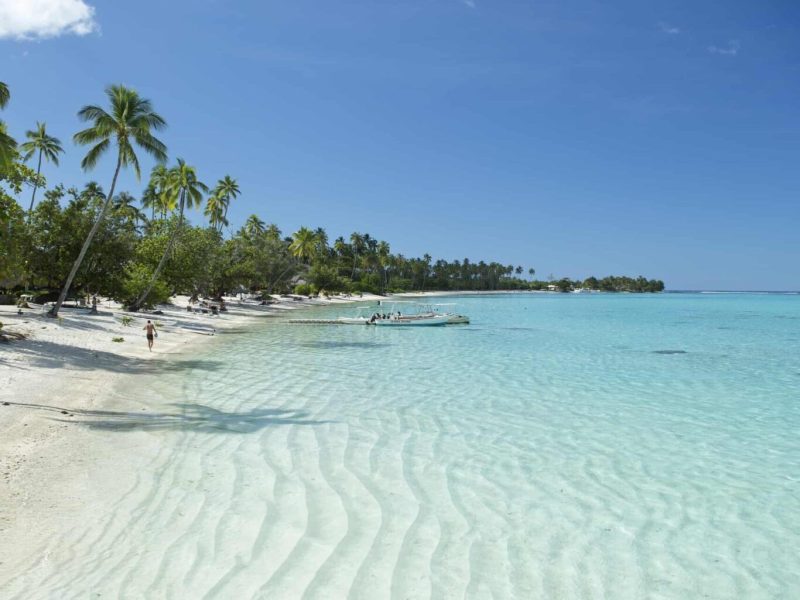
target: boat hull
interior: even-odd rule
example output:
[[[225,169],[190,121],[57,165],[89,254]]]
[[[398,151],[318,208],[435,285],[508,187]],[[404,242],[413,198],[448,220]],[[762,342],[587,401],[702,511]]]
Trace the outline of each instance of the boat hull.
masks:
[[[371,323],[376,326],[387,326],[391,327],[410,326],[436,326],[448,324],[448,317],[442,316],[438,316],[437,317],[409,318],[378,319]]]

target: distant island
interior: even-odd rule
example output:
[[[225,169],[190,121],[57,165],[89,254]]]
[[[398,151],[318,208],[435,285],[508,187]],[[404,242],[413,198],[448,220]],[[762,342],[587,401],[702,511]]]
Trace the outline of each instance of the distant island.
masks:
[[[642,277],[590,277],[582,281],[551,277],[546,281],[534,280],[534,268],[471,260],[435,261],[427,254],[415,259],[391,252],[389,243],[359,232],[330,241],[325,229],[303,227],[289,236],[252,214],[237,231],[230,230],[228,218],[229,205],[241,195],[237,179],[223,174],[214,185],[206,185],[193,167],[179,158],[168,168],[167,147],[155,136],[167,123],[153,108],[152,103],[125,86],[115,85],[106,88],[106,106],[86,105],[77,115],[87,126],[73,135],[74,143],[89,147],[80,165],[89,172],[105,154],[117,163],[108,192],[93,180],[79,187],[49,186],[41,173],[42,161],[58,164],[63,147],[42,122],[26,132],[26,141],[18,144],[0,121],[0,288],[15,294],[36,289],[38,298],[56,301],[50,313],[55,317],[67,297],[94,295],[118,300],[133,310],[156,305],[180,292],[195,297],[247,292],[266,294],[293,292],[305,295],[366,292],[376,294],[434,291],[546,290],[551,291],[661,292],[665,288],[663,282]],[[140,175],[138,151],[158,161],[140,197],[116,189],[119,172],[128,167]],[[201,210],[207,224],[191,225],[186,220],[188,210]],[[12,93],[0,82],[0,109],[8,103]],[[22,194],[30,194],[27,211],[22,204]]]

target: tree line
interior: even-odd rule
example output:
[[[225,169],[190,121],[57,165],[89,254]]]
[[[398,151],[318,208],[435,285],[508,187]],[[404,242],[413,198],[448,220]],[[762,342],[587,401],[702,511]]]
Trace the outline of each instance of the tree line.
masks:
[[[534,280],[534,268],[471,260],[434,261],[428,253],[416,259],[391,252],[389,243],[359,232],[330,241],[325,229],[303,227],[289,236],[252,214],[238,230],[231,231],[227,217],[230,204],[241,195],[237,180],[225,174],[211,186],[203,182],[194,168],[180,157],[169,167],[166,146],[156,135],[167,126],[150,101],[125,86],[111,85],[106,90],[106,105],[85,105],[77,115],[87,126],[73,135],[73,142],[87,148],[80,166],[89,173],[106,154],[114,158],[115,166],[108,190],[92,180],[79,187],[49,186],[41,173],[42,161],[58,165],[63,146],[42,121],[25,133],[26,141],[18,144],[0,120],[0,288],[8,290],[40,290],[41,297],[55,301],[51,314],[55,316],[69,295],[96,294],[119,300],[134,310],[163,302],[175,293],[215,296],[242,291],[272,293],[292,291],[305,294],[345,292],[387,293],[408,291],[553,289],[566,292],[580,287],[606,291],[656,292],[664,289],[662,281],[625,277]],[[145,153],[157,161],[139,198],[116,188],[120,171],[130,169],[141,178],[139,155]],[[201,210],[207,224],[193,226],[186,221],[186,212]],[[11,96],[7,86],[0,82],[0,108],[5,108]],[[22,205],[25,191],[31,190],[27,210]]]

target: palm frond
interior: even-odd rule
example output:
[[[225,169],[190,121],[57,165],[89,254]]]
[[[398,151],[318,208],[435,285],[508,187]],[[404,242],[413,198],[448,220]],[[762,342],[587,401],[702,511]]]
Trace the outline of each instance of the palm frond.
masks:
[[[108,140],[109,136],[108,134],[102,133],[95,128],[91,127],[78,132],[73,135],[73,140],[76,144],[85,145],[91,144],[101,140]]]
[[[109,148],[110,144],[109,140],[105,139],[90,149],[89,151],[83,159],[80,166],[85,170],[89,170],[95,167],[99,159],[105,151]]]
[[[6,83],[0,81],[0,108],[4,108],[8,103],[10,99],[10,91]]]
[[[133,135],[135,140],[138,145],[159,162],[165,162],[167,159],[167,148],[165,144],[153,136],[148,132],[142,132],[134,130]]]
[[[86,105],[78,111],[77,116],[83,121],[95,121],[106,118],[113,119],[103,108],[95,105]]]
[[[2,175],[11,165],[15,157],[17,144],[15,140],[4,131],[4,124],[0,121],[0,175]]]

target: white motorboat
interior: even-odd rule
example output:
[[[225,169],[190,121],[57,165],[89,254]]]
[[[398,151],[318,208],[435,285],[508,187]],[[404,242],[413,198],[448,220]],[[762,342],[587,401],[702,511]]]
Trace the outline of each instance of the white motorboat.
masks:
[[[456,305],[453,303],[418,303],[411,301],[383,301],[379,301],[379,306],[384,306],[388,305],[392,308],[388,316],[395,315],[403,319],[426,319],[436,317],[447,317],[446,324],[469,324],[469,317],[451,312],[446,309],[440,311],[441,307],[451,307]],[[398,304],[403,305],[410,305],[416,308],[416,312],[401,315],[396,309]]]
[[[435,326],[448,324],[450,318],[446,315],[419,315],[403,316],[395,314],[384,318],[373,318],[369,320],[368,324],[379,326]]]

